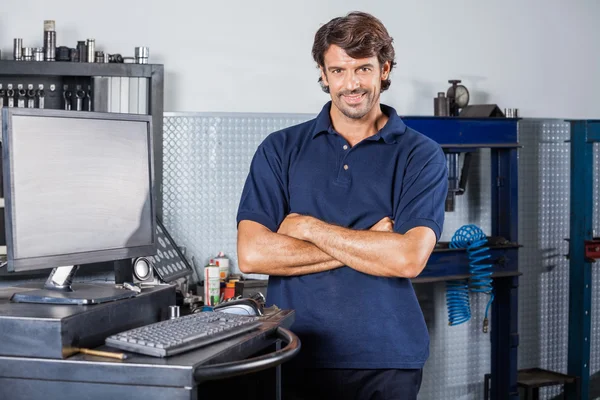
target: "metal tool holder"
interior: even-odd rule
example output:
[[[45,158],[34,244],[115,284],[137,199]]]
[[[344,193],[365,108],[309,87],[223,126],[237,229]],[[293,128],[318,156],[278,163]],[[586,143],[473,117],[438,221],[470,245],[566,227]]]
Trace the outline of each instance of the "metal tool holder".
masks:
[[[493,264],[493,283],[495,299],[492,305],[491,332],[491,400],[518,399],[517,376],[517,354],[519,338],[518,329],[518,278],[520,274],[518,267],[518,183],[518,120],[514,118],[463,118],[441,117],[402,117],[406,125],[422,133],[439,143],[446,154],[475,152],[479,149],[491,149],[491,166],[492,230],[490,238],[503,239],[490,242],[490,260]],[[445,248],[440,243],[433,252],[424,271],[416,278],[412,279],[414,284],[466,279],[472,277],[469,268],[469,259],[465,249]]]
[[[43,61],[26,61],[0,60],[0,107],[26,107],[56,109],[78,111],[114,111],[107,107],[105,102],[109,95],[110,86],[104,84],[107,78],[146,78],[148,83],[144,101],[146,114],[152,115],[155,175],[156,182],[162,182],[162,158],[164,71],[164,66],[156,64],[94,63]],[[162,197],[159,183],[156,187],[157,215],[162,218]],[[0,197],[4,198],[2,185],[0,185]]]

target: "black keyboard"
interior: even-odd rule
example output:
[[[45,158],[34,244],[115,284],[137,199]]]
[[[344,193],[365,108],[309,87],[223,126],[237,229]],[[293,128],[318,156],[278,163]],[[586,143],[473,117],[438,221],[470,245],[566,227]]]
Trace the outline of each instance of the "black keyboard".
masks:
[[[184,352],[220,341],[260,327],[259,317],[230,314],[219,312],[201,312],[185,316],[155,323],[116,334],[108,337],[104,342],[109,346],[128,351],[158,357],[166,357]]]

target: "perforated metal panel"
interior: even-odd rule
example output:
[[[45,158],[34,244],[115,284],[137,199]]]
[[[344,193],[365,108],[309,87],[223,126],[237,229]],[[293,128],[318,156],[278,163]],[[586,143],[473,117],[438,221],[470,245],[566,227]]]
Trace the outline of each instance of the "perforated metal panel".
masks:
[[[232,266],[237,270],[235,218],[241,192],[253,154],[258,145],[269,133],[311,119],[306,115],[222,114],[180,114],[166,113],[164,121],[164,176],[163,191],[165,224],[176,241],[187,248],[190,255],[197,259],[196,267],[200,277],[206,261],[223,250],[232,260]],[[481,330],[487,297],[483,295],[472,295],[472,320],[467,324],[456,327],[448,327],[445,300],[445,289],[443,285],[416,285],[431,335],[431,360],[427,363],[420,398],[426,399],[455,398],[483,398],[483,374],[490,372],[490,334],[483,334]],[[465,195],[457,197],[455,212],[447,213],[442,240],[450,240],[454,232],[464,224],[471,223],[478,225],[487,233],[491,233],[491,211],[490,150],[481,150],[473,156],[472,167]]]
[[[593,383],[590,392],[595,399],[600,399],[600,377],[599,373],[600,369],[600,267],[597,263],[592,265],[592,309],[591,307],[592,318],[591,347],[590,372],[592,376],[596,375],[595,379],[592,379]],[[594,237],[600,236],[600,149],[600,145],[596,143],[594,147],[594,202],[593,206],[594,210],[593,221]]]
[[[483,399],[483,376],[490,372],[491,350],[490,335],[482,332],[482,328],[488,296],[484,294],[470,294],[471,321],[457,326],[448,326],[445,284],[439,283],[430,288],[420,284],[414,285],[424,312],[430,334],[430,358],[425,366],[422,387],[418,399]],[[491,154],[489,149],[479,149],[473,156],[465,194],[456,197],[455,212],[446,212],[444,230],[441,241],[450,241],[455,231],[465,224],[476,224],[487,234],[491,235]],[[464,162],[464,155],[460,155],[460,168]],[[433,304],[428,303],[429,297],[433,297]]]
[[[568,290],[569,264],[565,256],[568,251],[568,243],[564,240],[569,234],[569,186],[570,182],[569,145],[565,142],[569,137],[569,125],[561,120],[525,120],[520,123],[520,142],[523,146],[520,152],[519,167],[520,194],[519,209],[520,222],[519,237],[524,247],[520,251],[519,266],[524,275],[520,278],[519,319],[520,344],[519,349],[519,368],[538,367],[566,373],[568,348]],[[557,395],[562,388],[556,387],[540,391],[542,399]]]
[[[519,125],[520,141],[523,146],[519,151],[519,238],[524,247],[520,251],[519,318],[519,368],[538,367],[567,372],[568,279],[567,242],[563,239],[569,236],[569,163],[569,124],[556,120],[523,120]],[[220,250],[231,256],[233,266],[237,269],[235,217],[242,187],[253,154],[259,143],[271,132],[310,119],[310,115],[222,114],[182,114],[166,113],[164,121],[164,222],[178,244],[186,246],[189,255],[196,257],[199,269]],[[490,372],[490,336],[481,332],[486,296],[471,296],[472,318],[468,324],[448,327],[444,284],[430,285],[415,285],[429,327],[431,339],[431,357],[426,365],[420,399],[483,399],[483,374]],[[466,195],[457,197],[455,213],[446,213],[446,222],[442,240],[448,241],[456,229],[467,222],[477,224],[488,234],[491,228],[489,151],[480,151],[474,161]],[[593,265],[593,284],[591,373],[596,374],[600,369],[600,275]],[[595,175],[594,224],[596,235],[600,235],[599,177]],[[542,390],[542,398],[551,398],[560,393],[560,387]],[[600,167],[600,155],[595,151],[596,172]]]
[[[568,283],[567,241],[569,226],[569,168],[568,123],[556,120],[523,120],[519,125],[520,141],[523,146],[519,151],[519,213],[520,218],[519,239],[524,246],[520,251],[520,268],[524,275],[520,279],[519,302],[519,368],[538,367],[565,372],[567,363]],[[167,114],[165,118],[165,221],[173,234],[200,262],[200,267],[220,250],[229,254],[236,267],[235,240],[235,216],[240,193],[254,150],[268,133],[309,119],[307,115]],[[444,285],[415,285],[431,334],[431,357],[426,365],[420,399],[483,399],[483,375],[490,372],[490,336],[480,332],[487,298],[483,295],[472,296],[472,320],[466,325],[448,327]],[[489,150],[480,150],[474,159],[466,194],[456,198],[456,212],[446,214],[446,222],[442,240],[447,241],[460,226],[467,223],[477,224],[487,233],[491,231],[490,156]],[[600,302],[598,290],[594,290],[591,372],[597,372],[600,367]],[[542,398],[549,398],[560,393],[559,387],[542,390]],[[595,228],[600,229],[598,196],[595,195]],[[594,286],[598,288],[600,275],[594,271]],[[596,152],[596,164],[600,162]]]
[[[191,113],[193,114],[164,113],[164,142],[163,217],[165,225],[178,244],[186,246],[189,257],[194,257],[197,275],[203,277],[203,267],[222,250],[230,258],[232,271],[239,272],[237,264],[236,237],[237,233],[236,218],[241,192],[256,148],[268,134],[305,121],[313,117],[309,115]],[[265,275],[250,275],[250,277],[267,279]]]

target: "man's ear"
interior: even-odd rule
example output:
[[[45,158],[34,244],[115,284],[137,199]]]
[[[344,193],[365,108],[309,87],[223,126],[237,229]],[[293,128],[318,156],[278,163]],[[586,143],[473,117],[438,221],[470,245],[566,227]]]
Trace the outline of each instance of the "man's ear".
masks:
[[[383,64],[382,69],[381,79],[384,80],[388,79],[391,69],[391,65],[390,61],[387,61]]]
[[[322,66],[320,66],[319,69],[320,69],[321,77],[322,81],[325,86],[329,86],[329,83],[328,83],[326,74]]]

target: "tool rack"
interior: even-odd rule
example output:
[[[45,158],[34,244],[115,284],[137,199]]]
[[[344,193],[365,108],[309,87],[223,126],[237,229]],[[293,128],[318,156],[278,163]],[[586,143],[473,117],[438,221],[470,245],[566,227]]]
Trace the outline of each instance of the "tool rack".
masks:
[[[153,138],[156,182],[162,182],[162,170],[163,150],[162,146],[163,128],[164,66],[156,64],[97,63],[88,63],[49,61],[24,61],[0,60],[0,93],[4,107],[9,105],[10,98],[7,93],[9,85],[14,93],[12,104],[16,108],[19,104],[20,97],[26,97],[21,104],[26,107],[40,108],[39,90],[43,90],[43,108],[56,109],[65,109],[64,88],[69,88],[75,92],[78,88],[85,93],[83,105],[80,111],[110,111],[96,103],[106,98],[108,88],[100,84],[98,78],[109,78],[113,77],[130,78],[147,78],[146,98],[141,100],[145,103],[144,112],[152,116]],[[162,218],[162,194],[160,183],[156,187],[157,215]],[[30,90],[36,93],[32,96],[27,95]],[[75,107],[70,108],[76,113]],[[28,102],[33,99],[33,103]]]
[[[492,305],[491,334],[491,400],[518,399],[517,374],[517,354],[519,338],[518,329],[518,278],[520,274],[518,268],[518,163],[517,152],[519,147],[518,138],[518,118],[464,118],[442,117],[413,117],[407,116],[402,119],[407,125],[439,143],[445,152],[472,152],[480,149],[489,148],[491,152],[491,167],[492,227],[491,238],[504,238],[500,241],[491,241],[490,250],[493,271],[494,301]],[[424,283],[465,279],[470,277],[469,260],[465,249],[452,249],[441,243],[433,252],[425,269],[420,276],[412,280],[415,283]]]

